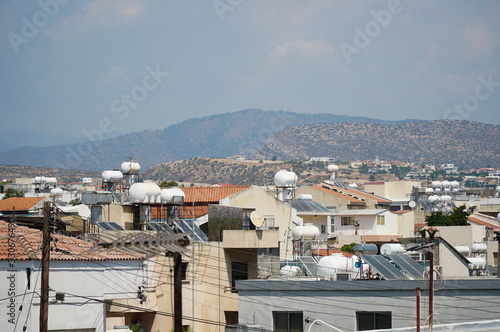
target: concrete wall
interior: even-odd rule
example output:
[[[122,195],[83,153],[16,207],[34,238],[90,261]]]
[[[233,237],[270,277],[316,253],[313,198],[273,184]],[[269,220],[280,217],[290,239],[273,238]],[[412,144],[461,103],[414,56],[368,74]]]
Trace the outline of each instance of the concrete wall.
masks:
[[[239,296],[239,314],[240,324],[250,324],[262,326],[269,331],[273,329],[273,311],[294,311],[303,313],[304,321],[304,332],[312,326],[304,320],[308,318],[309,322],[319,319],[344,331],[356,331],[356,311],[390,311],[392,315],[392,328],[416,326],[416,301],[415,290],[418,286],[422,290],[421,309],[422,325],[427,318],[426,307],[426,281],[382,281],[378,280],[366,281],[297,281],[285,280],[275,281],[253,280],[238,282]],[[485,303],[500,303],[500,279],[491,279],[447,280],[435,287],[439,289],[434,294],[434,307],[440,324],[496,319],[498,315],[496,310],[487,310]],[[332,331],[332,329],[323,324],[313,326],[312,331]]]
[[[109,204],[111,205],[102,205],[102,221],[107,222],[115,222],[126,229],[133,229],[133,216],[132,205]]]
[[[386,182],[381,185],[365,185],[365,191],[383,197],[390,199],[399,199],[409,197],[411,193],[413,187],[420,187],[420,181],[392,181],[390,182]]]
[[[414,235],[414,230],[415,216],[414,211],[410,211],[412,212],[408,212],[400,214],[396,214],[397,216],[397,223],[398,227],[397,230],[397,234],[401,234],[404,237],[413,237]]]

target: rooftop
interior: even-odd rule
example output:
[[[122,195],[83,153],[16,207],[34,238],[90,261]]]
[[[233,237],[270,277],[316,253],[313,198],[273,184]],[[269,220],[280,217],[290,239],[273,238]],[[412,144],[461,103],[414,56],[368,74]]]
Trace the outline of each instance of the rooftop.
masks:
[[[319,186],[313,186],[313,188],[324,191],[328,193],[345,199],[349,200],[350,203],[357,203],[364,204],[364,201],[361,200],[347,195],[345,195],[334,190]]]
[[[218,204],[220,200],[224,198],[239,192],[250,187],[247,185],[245,186],[209,187],[183,187],[181,188],[185,194],[184,202],[186,205],[194,203],[216,203]]]
[[[0,201],[0,211],[27,211],[35,205],[45,199],[45,197],[13,197],[1,200]]]
[[[95,261],[118,260],[140,260],[146,258],[143,255],[126,253],[118,249],[108,249],[100,248],[94,251],[88,252],[95,247],[93,243],[72,237],[56,234],[51,234],[51,239],[52,237],[50,259],[54,261]],[[13,231],[14,237],[10,236],[9,223],[0,220],[0,260],[8,260],[12,258],[9,254],[8,248],[13,244],[15,260],[23,261],[28,260],[41,260],[42,254],[42,232],[36,229],[15,225]]]

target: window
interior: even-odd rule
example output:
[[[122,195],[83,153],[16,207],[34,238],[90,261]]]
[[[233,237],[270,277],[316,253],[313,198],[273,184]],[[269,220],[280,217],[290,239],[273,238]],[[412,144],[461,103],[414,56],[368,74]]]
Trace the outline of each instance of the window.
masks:
[[[379,329],[388,329],[392,328],[392,312],[356,312],[357,328],[358,331],[370,330]]]
[[[332,219],[331,221],[330,228],[330,232],[331,234],[335,233],[335,225]]]
[[[238,311],[224,311],[225,317],[225,321],[227,325],[233,325],[238,324]]]
[[[352,225],[356,224],[355,223],[355,219],[354,216],[351,216],[347,217],[341,217],[341,226]]]
[[[233,292],[237,292],[235,286],[235,282],[238,280],[247,280],[248,278],[248,263],[244,262],[232,262],[231,265],[231,291]]]
[[[273,312],[273,332],[303,332],[303,312]]]
[[[377,225],[385,225],[385,216],[383,215],[377,215]]]
[[[189,262],[182,262],[181,264],[181,268],[182,280],[187,280],[187,270]]]

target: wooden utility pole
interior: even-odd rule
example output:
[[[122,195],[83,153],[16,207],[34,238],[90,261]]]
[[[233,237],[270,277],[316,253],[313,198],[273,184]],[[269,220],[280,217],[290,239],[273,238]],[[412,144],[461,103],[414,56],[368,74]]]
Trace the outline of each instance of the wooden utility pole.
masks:
[[[435,233],[439,230],[435,227],[431,227],[427,229],[430,236],[430,244],[431,242],[430,251],[430,256],[429,291],[429,332],[433,332],[433,313],[434,291],[434,239]]]
[[[416,302],[417,300],[416,307],[416,332],[420,332],[420,289],[418,286],[416,289],[416,298],[417,296]]]
[[[50,258],[50,214],[51,204],[48,200],[44,204],[44,215],[42,246],[42,263],[41,261],[42,269],[41,291],[40,298],[40,311],[39,332],[48,332],[48,308],[49,280]]]
[[[175,252],[174,255],[174,332],[182,332],[182,256],[179,252]]]

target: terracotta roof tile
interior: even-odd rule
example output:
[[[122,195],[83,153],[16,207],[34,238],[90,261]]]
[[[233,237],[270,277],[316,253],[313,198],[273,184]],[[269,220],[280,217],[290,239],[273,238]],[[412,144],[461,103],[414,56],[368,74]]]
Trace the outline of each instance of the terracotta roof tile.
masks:
[[[91,252],[88,251],[94,248],[94,244],[83,240],[58,234],[52,234],[50,259],[60,261],[95,261],[118,260],[137,260],[144,259],[146,256],[126,253],[118,249],[108,249],[100,248]],[[0,220],[0,260],[9,260],[9,244],[14,243],[14,260],[41,260],[42,254],[41,250],[42,238],[42,232],[38,230],[16,225],[14,231],[14,236],[11,237],[8,230],[8,223]]]
[[[353,197],[352,197],[345,195],[333,190],[319,186],[313,186],[313,188],[321,190],[333,195],[346,199],[347,199],[352,203],[366,203],[362,201]]]
[[[251,186],[232,186],[228,187],[185,187],[181,188],[185,194],[185,198],[184,201],[186,205],[194,202],[197,203],[218,203],[222,199],[245,189],[249,188]]]
[[[14,211],[26,211],[28,210],[41,201],[45,199],[45,197],[14,197],[0,200],[0,211],[12,211],[14,208]]]
[[[468,216],[467,220],[484,226],[485,226],[493,228],[494,233],[495,232],[499,232],[500,231],[500,227],[495,224],[485,221],[473,216]]]

